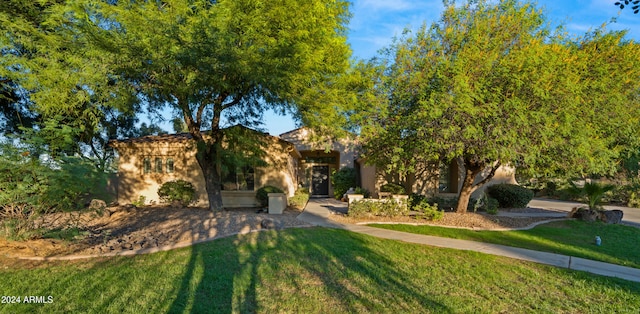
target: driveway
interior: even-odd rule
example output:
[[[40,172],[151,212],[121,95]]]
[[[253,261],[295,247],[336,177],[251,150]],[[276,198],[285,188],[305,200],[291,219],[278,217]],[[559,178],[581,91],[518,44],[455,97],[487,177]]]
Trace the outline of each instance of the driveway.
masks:
[[[564,201],[549,199],[533,199],[528,205],[528,207],[562,211],[566,212],[570,212],[574,207],[581,206],[585,206],[585,204],[583,203]],[[615,209],[623,211],[623,223],[638,226],[640,227],[640,208],[633,208],[618,206],[610,206],[608,205],[603,207],[608,210],[613,210]]]

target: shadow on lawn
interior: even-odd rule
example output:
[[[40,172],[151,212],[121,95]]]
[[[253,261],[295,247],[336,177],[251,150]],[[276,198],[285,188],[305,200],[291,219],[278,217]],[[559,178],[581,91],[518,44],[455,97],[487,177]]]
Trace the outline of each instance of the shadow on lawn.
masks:
[[[271,231],[239,237],[234,242],[235,249],[220,251],[219,246],[203,245],[194,246],[175,298],[168,312],[172,313],[235,312],[247,313],[258,312],[355,312],[388,310],[393,308],[408,312],[427,309],[439,312],[451,312],[448,308],[430,298],[427,291],[411,285],[406,279],[408,275],[395,267],[394,262],[370,249],[360,238],[344,231],[318,228],[311,232],[307,229],[295,229],[284,232]]]

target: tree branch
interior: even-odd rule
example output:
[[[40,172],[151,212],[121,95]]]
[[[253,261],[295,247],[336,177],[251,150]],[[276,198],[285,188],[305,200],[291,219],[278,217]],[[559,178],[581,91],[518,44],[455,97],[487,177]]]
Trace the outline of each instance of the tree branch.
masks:
[[[493,177],[498,168],[501,166],[501,163],[498,161],[491,169],[490,173],[482,180],[473,186],[476,189],[480,187],[490,181]]]

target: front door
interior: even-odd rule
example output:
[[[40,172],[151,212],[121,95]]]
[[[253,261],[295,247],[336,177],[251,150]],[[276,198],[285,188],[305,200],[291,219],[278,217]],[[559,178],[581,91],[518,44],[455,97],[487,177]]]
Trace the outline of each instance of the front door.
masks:
[[[329,196],[329,166],[313,166],[312,171],[312,195],[319,196]]]

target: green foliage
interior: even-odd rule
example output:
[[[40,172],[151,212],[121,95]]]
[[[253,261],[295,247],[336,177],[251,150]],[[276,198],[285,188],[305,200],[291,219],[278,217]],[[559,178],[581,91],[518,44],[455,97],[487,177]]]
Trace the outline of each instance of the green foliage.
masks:
[[[307,188],[300,188],[295,191],[295,192],[293,196],[289,198],[289,204],[297,208],[301,209],[305,208],[310,196],[310,194]]]
[[[423,199],[416,203],[411,205],[411,210],[418,212],[415,215],[416,219],[438,220],[443,218],[444,212],[439,210],[437,204],[433,204],[429,203],[427,199]]]
[[[0,148],[2,152],[0,159],[0,213],[4,216],[11,216],[20,217],[28,213],[40,214],[45,213],[75,210],[83,208],[89,194],[99,194],[106,187],[106,178],[104,173],[98,172],[92,164],[80,158],[66,157],[55,160],[50,159],[46,162],[39,158],[34,157],[27,151],[23,151],[11,145],[5,145]]]
[[[498,201],[500,208],[522,208],[526,207],[529,202],[533,199],[534,195],[533,191],[518,185],[510,184],[498,184],[487,187],[487,194],[492,198]]]
[[[615,185],[605,184],[601,184],[594,182],[585,182],[582,187],[577,186],[573,181],[569,181],[570,187],[568,190],[573,195],[583,198],[587,201],[588,206],[590,210],[603,210],[602,205],[601,207],[602,200],[606,193],[615,189]]]
[[[498,200],[495,199],[491,197],[487,197],[485,193],[485,195],[483,198],[483,203],[481,207],[481,208],[489,214],[494,215],[498,213],[499,204]]]
[[[191,183],[183,180],[179,180],[175,181],[170,181],[163,184],[158,191],[158,194],[162,202],[169,203],[178,202],[183,206],[187,206],[195,202],[196,198],[196,194],[195,189]]]
[[[380,189],[381,192],[388,192],[397,195],[402,195],[406,194],[406,192],[405,187],[399,184],[393,183],[388,183],[381,186]]]
[[[41,237],[47,239],[55,239],[67,241],[72,241],[75,239],[81,238],[89,234],[89,231],[84,231],[77,227],[69,227],[71,228],[57,229],[49,230],[42,233]]]
[[[33,216],[27,217],[17,217],[7,218],[0,220],[0,236],[10,240],[19,241],[29,240],[40,237],[42,233],[42,229],[35,227]]]
[[[140,195],[137,200],[133,201],[132,204],[133,205],[136,207],[141,208],[139,207],[144,207],[146,202],[146,197],[142,195]]]
[[[266,4],[243,1],[177,0],[159,4],[154,1],[108,1],[79,0],[75,1],[49,1],[43,15],[29,14],[27,18],[0,11],[0,47],[3,52],[24,49],[30,53],[16,53],[0,59],[0,77],[7,77],[31,93],[29,101],[46,117],[69,113],[60,124],[89,135],[101,130],[102,107],[115,108],[122,112],[136,112],[143,106],[153,113],[170,107],[196,141],[207,191],[220,191],[219,169],[224,167],[220,157],[226,134],[220,121],[247,126],[259,126],[264,112],[269,109],[291,113],[303,124],[320,129],[339,129],[345,118],[338,109],[344,103],[354,103],[348,86],[351,76],[345,73],[349,66],[350,48],[345,39],[349,16],[349,1],[304,1],[288,0]],[[208,200],[212,210],[222,208],[221,197]],[[32,16],[41,17],[43,23],[31,23]]]
[[[333,173],[331,177],[331,181],[333,186],[334,196],[337,199],[341,199],[343,195],[347,192],[350,187],[355,187],[356,183],[356,172],[355,168],[348,167],[344,167],[339,170]]]
[[[640,146],[639,114],[640,101],[638,97],[640,69],[640,45],[624,39],[624,32],[609,32],[600,28],[575,39],[562,30],[555,31],[548,28],[544,13],[530,2],[471,0],[461,3],[447,0],[442,17],[429,27],[425,25],[415,32],[407,30],[370,66],[378,69],[372,75],[379,100],[362,102],[368,106],[360,117],[365,157],[383,169],[404,172],[418,172],[421,165],[442,161],[461,160],[474,177],[497,163],[517,165],[518,172],[550,177],[614,172],[622,155]],[[462,192],[470,193],[483,182],[463,181]],[[459,204],[458,209],[463,210],[467,204]]]
[[[371,192],[366,189],[361,187],[356,187],[355,190],[355,194],[359,194],[363,195],[364,198],[369,198],[371,194],[369,193]]]
[[[387,217],[396,217],[405,216],[408,214],[409,210],[406,203],[392,199],[374,200],[369,199],[363,200],[354,201],[349,204],[348,215],[350,217],[358,218],[378,216]]]
[[[427,197],[424,195],[419,194],[415,193],[411,193],[408,198],[408,200],[410,208],[412,208],[422,202],[423,200],[427,200]],[[434,204],[438,202],[436,202],[431,202],[431,204]]]
[[[256,199],[260,202],[261,206],[265,207],[268,206],[268,200],[269,202],[268,194],[271,193],[283,193],[285,192],[281,189],[277,187],[266,185],[268,186],[264,186],[257,190],[256,195]]]

